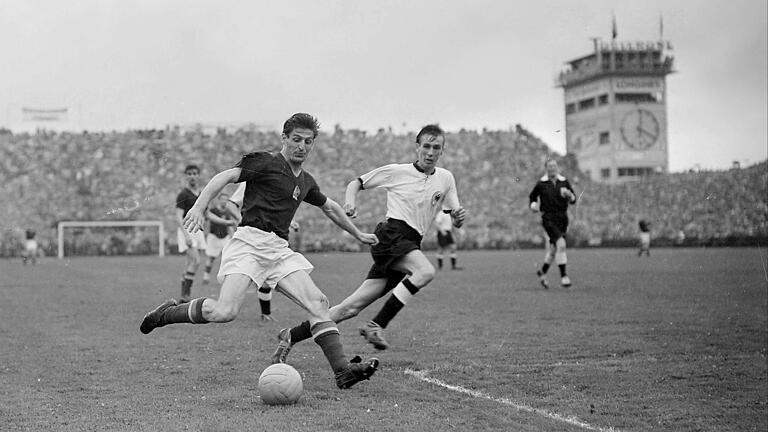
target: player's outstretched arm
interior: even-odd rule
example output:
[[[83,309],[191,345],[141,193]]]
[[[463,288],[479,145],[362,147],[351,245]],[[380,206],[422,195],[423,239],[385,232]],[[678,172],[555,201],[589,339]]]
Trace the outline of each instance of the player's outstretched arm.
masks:
[[[348,184],[346,189],[345,198],[344,210],[347,216],[351,218],[356,218],[358,214],[356,206],[356,199],[357,193],[363,188],[359,180],[355,179]]]
[[[347,215],[344,209],[340,205],[330,198],[327,198],[326,202],[321,208],[327,217],[333,221],[336,225],[353,235],[356,239],[362,243],[370,245],[374,245],[378,244],[378,239],[375,234],[361,232],[353,223]]]
[[[206,185],[201,192],[192,208],[188,212],[184,219],[184,228],[188,231],[193,233],[203,229],[205,218],[205,212],[210,202],[214,196],[218,196],[222,189],[229,183],[236,183],[240,176],[241,168],[232,168],[221,172],[214,176]]]
[[[210,208],[208,208],[205,214],[207,219],[212,222],[220,224],[229,226],[234,224],[235,221],[231,219],[225,219],[216,215],[216,214],[212,212]]]
[[[242,219],[242,217],[239,206],[233,202],[231,201],[227,201],[225,205],[225,207],[228,213],[233,217],[235,222],[236,222],[235,226],[239,225]]]

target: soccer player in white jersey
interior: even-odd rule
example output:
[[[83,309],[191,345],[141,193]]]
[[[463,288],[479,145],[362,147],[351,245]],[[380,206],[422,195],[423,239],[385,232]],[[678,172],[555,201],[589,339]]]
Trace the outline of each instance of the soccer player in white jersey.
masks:
[[[429,229],[437,213],[441,211],[450,214],[454,227],[460,227],[467,216],[459,201],[454,177],[451,172],[436,165],[443,152],[445,143],[444,132],[436,125],[427,125],[417,134],[415,150],[418,156],[416,162],[408,164],[391,164],[374,169],[349,183],[346,190],[345,211],[352,218],[357,216],[356,199],[358,191],[381,188],[387,191],[387,207],[386,220],[378,224],[375,231],[380,243],[370,248],[374,263],[360,287],[340,303],[330,309],[331,319],[337,323],[354,317],[376,300],[393,291],[376,316],[360,329],[360,334],[378,350],[388,349],[389,345],[383,336],[383,330],[410,299],[435,277],[435,268],[420,249],[423,236]],[[273,363],[284,362],[292,345],[311,337],[309,322],[305,321],[296,327],[280,330],[278,347],[272,358]]]
[[[439,270],[443,268],[443,263],[445,255],[448,255],[451,265],[451,269],[456,270],[461,270],[462,268],[457,265],[457,246],[454,240],[452,230],[453,226],[453,222],[449,214],[442,212],[438,212],[435,219],[435,226],[437,230],[437,238],[438,248],[436,256]]]

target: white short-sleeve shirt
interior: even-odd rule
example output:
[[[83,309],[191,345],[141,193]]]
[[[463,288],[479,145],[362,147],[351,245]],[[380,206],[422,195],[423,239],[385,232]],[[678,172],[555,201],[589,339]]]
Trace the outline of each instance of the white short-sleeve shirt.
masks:
[[[423,236],[429,229],[438,212],[444,210],[454,210],[460,207],[455,181],[451,172],[443,168],[436,167],[434,173],[429,175],[417,168],[415,164],[390,164],[375,169],[359,177],[363,189],[385,188],[387,195],[387,210],[386,217],[403,220]]]

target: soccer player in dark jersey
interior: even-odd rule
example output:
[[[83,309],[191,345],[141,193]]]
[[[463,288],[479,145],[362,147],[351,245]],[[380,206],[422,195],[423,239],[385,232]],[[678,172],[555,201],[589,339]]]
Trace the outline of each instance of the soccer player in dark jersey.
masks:
[[[542,224],[549,238],[549,244],[542,267],[537,272],[540,282],[544,288],[548,288],[546,274],[553,260],[557,263],[561,276],[561,285],[566,288],[571,286],[571,281],[566,272],[567,257],[566,252],[566,241],[565,237],[569,221],[567,211],[568,205],[576,203],[576,196],[570,183],[559,171],[557,160],[550,159],[545,162],[546,173],[535,185],[529,196],[529,205],[531,210],[535,212],[542,211]]]
[[[650,231],[650,223],[643,219],[638,222],[639,231],[640,231],[639,237],[640,247],[637,255],[641,257],[644,252],[649,258],[650,254],[650,244],[651,240]]]
[[[313,177],[301,167],[313,148],[318,131],[318,121],[309,114],[299,113],[292,116],[283,124],[282,147],[278,153],[255,152],[244,155],[236,167],[217,173],[205,187],[184,220],[184,227],[191,232],[199,231],[205,222],[204,211],[208,204],[227,184],[245,182],[246,186],[241,213],[242,220],[233,237],[224,248],[218,278],[222,282],[218,299],[197,298],[188,303],[179,305],[172,298],[145,315],[140,327],[142,333],[146,334],[159,327],[174,323],[187,323],[200,324],[211,322],[223,323],[234,320],[240,310],[250,284],[273,287],[308,312],[312,337],[322,349],[334,372],[338,388],[347,388],[362,380],[368,380],[378,368],[379,360],[372,358],[364,362],[357,356],[350,361],[346,359],[337,326],[330,318],[328,299],[315,284],[309,274],[313,268],[303,255],[288,248],[288,232],[290,223],[301,201],[320,207],[327,217],[362,243],[374,245],[379,241],[374,234],[361,232],[350,220],[341,206],[321,192]]]
[[[191,288],[205,248],[204,232],[190,233],[183,229],[184,218],[188,211],[192,208],[196,201],[200,192],[199,183],[200,168],[194,164],[190,164],[185,167],[184,173],[187,184],[177,196],[175,206],[176,208],[175,217],[178,224],[177,231],[177,240],[180,253],[185,253],[186,257],[185,266],[181,281],[181,296],[179,300],[180,303],[188,302],[191,298]]]
[[[207,209],[206,216],[209,226],[208,233],[205,240],[205,250],[206,260],[202,283],[207,284],[210,280],[210,273],[214,262],[221,253],[224,246],[229,239],[231,229],[239,224],[238,218],[227,209],[226,204],[229,198],[228,194],[222,193],[214,200],[214,204]]]
[[[357,216],[356,197],[361,190],[381,188],[387,191],[387,205],[386,220],[377,225],[375,232],[380,243],[371,247],[371,254],[374,262],[362,284],[338,305],[331,308],[331,317],[336,323],[352,318],[376,300],[393,291],[377,315],[358,331],[375,349],[384,350],[390,346],[384,338],[382,331],[416,293],[432,281],[435,275],[435,268],[420,249],[423,236],[429,229],[438,212],[449,213],[455,227],[462,227],[467,212],[460,206],[454,177],[451,172],[436,165],[443,152],[445,141],[444,132],[436,125],[426,125],[417,135],[415,146],[418,161],[407,164],[391,164],[374,169],[349,183],[346,190],[345,209],[351,217]],[[273,363],[284,362],[293,345],[311,337],[309,323],[305,321],[294,328],[280,330],[278,346],[272,358]]]

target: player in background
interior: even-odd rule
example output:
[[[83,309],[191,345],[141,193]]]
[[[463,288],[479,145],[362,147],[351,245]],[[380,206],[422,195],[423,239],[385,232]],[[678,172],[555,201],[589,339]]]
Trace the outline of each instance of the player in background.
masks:
[[[31,229],[25,229],[25,237],[24,248],[22,251],[22,262],[25,266],[29,260],[34,266],[36,264],[38,255],[38,244],[35,238],[37,233]]]
[[[452,234],[453,223],[449,214],[442,212],[438,212],[435,218],[435,224],[437,231],[437,238],[438,248],[436,257],[438,265],[438,269],[442,269],[444,256],[447,254],[450,259],[452,270],[462,270],[462,268],[457,266],[457,247]]]
[[[234,227],[238,226],[240,217],[239,211],[235,214],[231,213],[227,206],[229,199],[229,194],[222,193],[213,200],[213,205],[206,210],[206,218],[209,224],[208,233],[205,240],[205,251],[206,259],[203,277],[203,283],[208,284],[210,280],[210,273],[214,262],[221,253],[224,246],[229,239]]]
[[[361,232],[350,220],[341,206],[323,194],[314,179],[302,166],[312,150],[318,133],[318,121],[309,114],[301,113],[292,115],[284,124],[282,134],[282,149],[275,153],[258,151],[244,155],[233,168],[220,172],[210,180],[185,218],[183,227],[193,232],[201,230],[205,222],[204,211],[213,197],[219,194],[227,184],[245,182],[246,186],[241,210],[242,220],[233,237],[224,248],[218,278],[222,282],[218,299],[197,298],[188,303],[179,305],[172,298],[145,315],[140,327],[142,333],[147,334],[156,328],[175,323],[203,324],[210,322],[225,323],[235,319],[246,297],[247,290],[250,285],[274,287],[308,313],[312,337],[321,348],[333,371],[338,388],[348,388],[360,381],[369,379],[378,368],[379,362],[375,357],[363,363],[358,356],[347,362],[337,326],[330,318],[328,299],[308,275],[314,268],[304,256],[288,247],[288,227],[302,201],[319,207],[327,217],[362,243],[374,245],[379,242],[374,234]]]
[[[176,201],[176,210],[175,217],[178,225],[177,230],[177,237],[179,253],[185,253],[186,257],[185,266],[181,281],[181,295],[179,302],[184,303],[190,301],[191,297],[191,289],[200,261],[205,249],[205,239],[203,231],[191,233],[184,229],[184,219],[188,212],[194,205],[200,192],[199,181],[200,168],[194,164],[190,164],[185,167],[184,173],[187,184],[177,196]]]
[[[650,258],[650,244],[651,240],[650,231],[650,223],[643,219],[638,222],[639,232],[639,239],[640,247],[638,252],[638,256],[642,256],[643,252]]]
[[[529,206],[532,211],[542,213],[542,225],[549,239],[549,246],[546,252],[543,265],[537,272],[540,282],[544,288],[548,288],[546,274],[551,264],[554,260],[559,267],[561,278],[561,285],[566,288],[571,286],[571,281],[566,271],[567,258],[566,251],[566,241],[565,237],[568,225],[568,217],[567,210],[569,204],[574,204],[577,198],[568,180],[560,174],[557,161],[549,158],[545,163],[546,173],[535,185],[529,196]]]
[[[381,188],[387,191],[387,205],[386,220],[378,224],[374,232],[380,241],[370,249],[374,262],[362,284],[339,304],[330,309],[330,317],[337,323],[354,317],[373,302],[392,291],[392,293],[376,316],[358,331],[378,350],[388,349],[389,345],[383,336],[383,330],[411,298],[435,277],[435,268],[420,249],[423,236],[429,229],[438,212],[448,212],[455,227],[461,227],[467,214],[460,205],[454,178],[451,171],[435,166],[443,152],[445,141],[444,132],[436,125],[427,125],[418,133],[415,146],[417,162],[406,164],[390,164],[375,169],[350,182],[346,189],[345,211],[353,218],[357,216],[356,197],[361,190]],[[273,363],[284,362],[293,345],[311,337],[309,322],[305,321],[294,328],[280,330],[278,346],[272,358]]]

